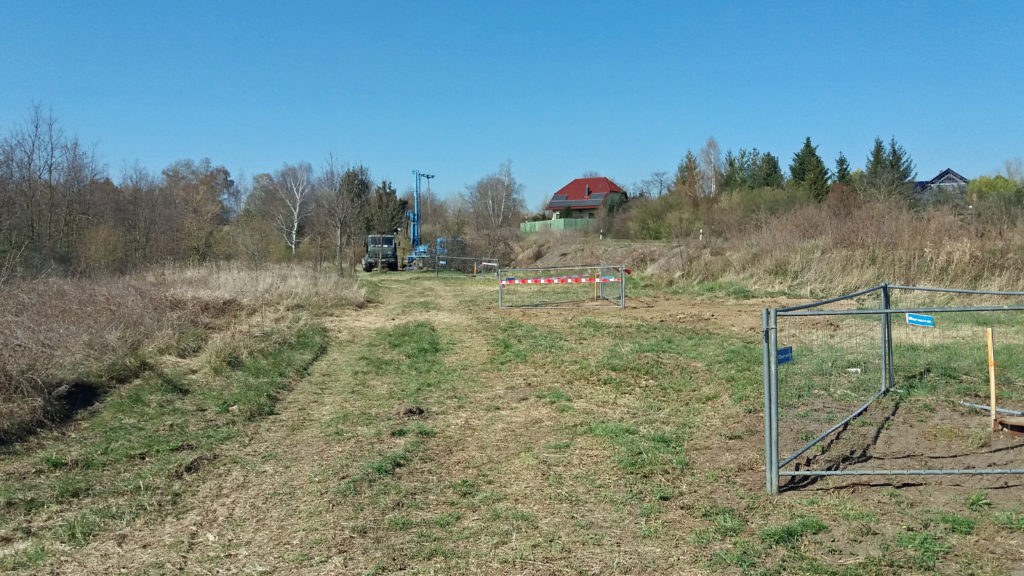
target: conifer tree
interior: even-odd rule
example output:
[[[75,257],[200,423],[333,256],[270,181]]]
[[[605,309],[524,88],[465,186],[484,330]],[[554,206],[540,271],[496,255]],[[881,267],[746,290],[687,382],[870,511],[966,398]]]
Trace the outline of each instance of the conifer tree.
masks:
[[[842,152],[840,152],[838,158],[836,159],[835,182],[841,184],[850,184],[851,176],[848,160]]]
[[[828,195],[829,174],[827,169],[816,151],[817,147],[812,144],[810,137],[807,137],[803,146],[794,156],[790,168],[791,178],[795,184],[805,187],[817,201],[822,201]]]

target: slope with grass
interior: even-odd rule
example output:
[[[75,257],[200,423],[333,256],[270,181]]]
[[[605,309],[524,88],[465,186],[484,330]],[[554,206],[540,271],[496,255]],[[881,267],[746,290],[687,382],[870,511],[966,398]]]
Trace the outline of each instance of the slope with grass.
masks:
[[[493,284],[468,280],[442,281],[411,274],[370,275],[372,306],[324,309],[309,326],[309,349],[297,328],[264,353],[229,362],[206,382],[169,374],[125,388],[122,404],[107,402],[59,433],[44,435],[4,456],[0,494],[0,567],[19,573],[429,574],[433,573],[582,574],[657,573],[789,574],[1005,573],[1024,563],[1022,489],[1014,480],[958,480],[940,490],[912,481],[877,479],[833,488],[823,482],[773,498],[764,494],[759,309],[784,301],[738,289],[729,299],[701,289],[672,294],[634,282],[626,310],[498,311]],[[261,375],[289,383],[268,410],[242,411],[238,400],[212,401]],[[297,350],[286,373],[260,368],[272,350]],[[114,438],[96,435],[105,428],[139,426]],[[145,439],[144,449],[119,447],[128,438]],[[321,356],[308,366],[315,343],[326,342]]]

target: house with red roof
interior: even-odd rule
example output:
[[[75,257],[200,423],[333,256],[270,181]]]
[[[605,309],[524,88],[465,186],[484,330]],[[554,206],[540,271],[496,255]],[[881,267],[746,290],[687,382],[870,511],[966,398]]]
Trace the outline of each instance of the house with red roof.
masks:
[[[610,179],[603,177],[577,178],[553,194],[544,210],[553,212],[555,218],[572,218],[589,219],[596,218],[601,207],[613,210],[624,203],[628,198],[627,193]]]

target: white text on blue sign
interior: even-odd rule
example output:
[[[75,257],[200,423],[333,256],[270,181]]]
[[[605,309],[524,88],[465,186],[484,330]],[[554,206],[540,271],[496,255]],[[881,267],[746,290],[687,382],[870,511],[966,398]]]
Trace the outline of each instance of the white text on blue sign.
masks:
[[[934,327],[935,325],[934,318],[935,317],[921,314],[906,313],[906,320],[908,324],[917,326]]]

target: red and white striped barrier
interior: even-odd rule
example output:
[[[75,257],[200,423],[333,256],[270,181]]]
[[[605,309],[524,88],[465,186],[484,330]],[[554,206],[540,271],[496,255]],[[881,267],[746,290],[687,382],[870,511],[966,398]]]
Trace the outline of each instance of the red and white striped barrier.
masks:
[[[501,285],[526,284],[557,284],[580,283],[596,283],[619,282],[621,278],[615,277],[546,277],[544,278],[532,278],[526,279],[506,278],[501,281]]]

